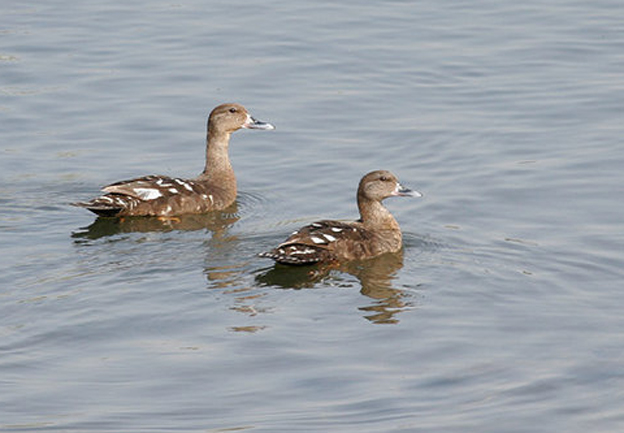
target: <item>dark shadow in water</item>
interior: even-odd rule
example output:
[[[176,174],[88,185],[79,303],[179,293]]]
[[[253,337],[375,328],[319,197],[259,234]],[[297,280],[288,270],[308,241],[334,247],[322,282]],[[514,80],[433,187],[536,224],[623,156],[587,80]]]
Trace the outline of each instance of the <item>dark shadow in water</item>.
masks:
[[[319,282],[333,277],[336,272],[346,272],[356,277],[361,283],[360,293],[374,300],[373,304],[358,309],[365,313],[364,317],[374,323],[381,324],[399,323],[396,314],[412,306],[406,299],[408,295],[404,290],[393,288],[393,281],[397,273],[403,266],[403,251],[392,254],[385,254],[379,257],[363,261],[351,262],[346,264],[329,266],[324,265],[302,266],[297,267],[275,264],[272,268],[256,276],[256,282],[260,285],[271,286],[279,288],[294,289],[314,288]]]
[[[240,219],[236,202],[224,211],[217,211],[204,214],[191,214],[168,218],[154,217],[121,217],[111,218],[99,217],[89,226],[80,228],[72,233],[71,237],[77,240],[94,240],[105,237],[126,233],[166,232],[176,230],[185,231],[208,230],[214,233],[215,237],[222,236],[228,228]]]

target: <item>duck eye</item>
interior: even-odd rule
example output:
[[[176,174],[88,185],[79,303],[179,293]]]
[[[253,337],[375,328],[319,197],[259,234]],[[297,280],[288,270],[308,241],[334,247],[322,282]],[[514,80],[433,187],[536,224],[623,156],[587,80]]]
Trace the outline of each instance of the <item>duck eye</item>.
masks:
[[[237,109],[233,107],[229,109],[229,112],[232,113],[236,113],[237,111]]]
[[[389,180],[386,176],[381,176],[380,179],[381,181],[385,182]]]

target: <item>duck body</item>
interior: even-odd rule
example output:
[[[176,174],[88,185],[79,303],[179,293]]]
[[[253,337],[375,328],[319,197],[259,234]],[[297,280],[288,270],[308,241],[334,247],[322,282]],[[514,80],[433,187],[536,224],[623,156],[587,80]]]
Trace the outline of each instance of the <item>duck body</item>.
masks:
[[[132,216],[156,216],[169,217],[182,214],[203,213],[227,208],[235,201],[237,193],[236,179],[229,159],[228,150],[231,133],[241,128],[273,130],[273,125],[253,119],[241,104],[221,104],[213,110],[208,118],[206,146],[206,162],[204,170],[197,178],[189,179],[157,175],[151,175],[113,183],[102,188],[104,194],[86,202],[72,203],[73,205],[86,208],[100,216],[109,217]]]
[[[287,239],[272,250],[260,254],[260,256],[270,258],[281,264],[298,265],[333,262],[342,262],[372,258],[388,252],[398,252],[402,247],[402,234],[399,225],[393,216],[380,202],[389,196],[421,196],[421,194],[401,186],[396,177],[388,171],[379,170],[366,174],[359,183],[357,198],[361,218],[356,221],[347,222],[331,220],[322,220],[303,227],[290,235]]]
[[[77,206],[85,207],[99,216],[107,217],[126,216],[159,216],[168,217],[178,215],[203,213],[215,210],[221,210],[232,204],[236,197],[236,188],[231,185],[224,187],[206,181],[185,179],[158,175],[151,175],[110,184],[101,189],[106,193],[85,203],[76,203]]]
[[[271,258],[281,264],[302,265],[323,262],[342,262],[354,260],[361,260],[377,256],[386,252],[394,252],[400,250],[402,242],[402,236],[400,231],[392,230],[375,231],[369,230],[359,221],[350,222],[331,220],[322,220],[303,227],[291,234],[288,239],[269,252],[262,253],[261,256]]]

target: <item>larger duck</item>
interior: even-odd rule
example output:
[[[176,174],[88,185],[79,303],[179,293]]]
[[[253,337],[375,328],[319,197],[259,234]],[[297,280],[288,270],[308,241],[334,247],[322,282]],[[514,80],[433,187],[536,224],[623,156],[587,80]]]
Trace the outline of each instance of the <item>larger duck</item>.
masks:
[[[113,183],[101,189],[106,193],[87,202],[72,203],[73,205],[86,208],[100,216],[110,217],[131,216],[149,216],[170,217],[183,214],[193,214],[225,209],[235,201],[237,193],[236,179],[228,154],[229,139],[232,133],[242,128],[269,130],[275,129],[272,124],[254,119],[242,105],[233,103],[218,105],[210,114],[207,122],[206,161],[204,171],[196,178],[186,179],[157,175],[151,175]]]
[[[281,264],[294,265],[303,265],[319,263],[333,263],[372,258],[388,252],[398,252],[402,247],[402,235],[400,227],[395,218],[382,203],[384,199],[394,196],[405,196],[420,197],[422,194],[402,186],[395,175],[388,171],[378,170],[366,174],[360,181],[357,193],[357,200],[360,216],[360,220],[349,222],[326,220],[315,222],[296,231],[282,243],[270,251],[262,253],[259,256],[270,258]]]

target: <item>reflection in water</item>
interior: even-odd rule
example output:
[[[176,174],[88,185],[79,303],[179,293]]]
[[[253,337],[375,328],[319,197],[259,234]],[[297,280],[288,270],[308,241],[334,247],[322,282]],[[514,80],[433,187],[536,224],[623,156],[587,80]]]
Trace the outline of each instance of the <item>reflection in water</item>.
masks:
[[[312,288],[319,282],[328,277],[332,268],[329,266],[320,265],[300,266],[289,266],[276,263],[265,272],[256,276],[256,282],[262,286],[275,286],[281,288],[293,289]]]
[[[82,228],[72,233],[72,238],[93,240],[124,233],[138,232],[142,233],[151,232],[166,232],[176,230],[184,231],[207,230],[214,232],[213,237],[222,237],[228,228],[240,219],[236,202],[224,211],[217,211],[204,214],[191,214],[168,218],[156,217],[141,217],[97,218],[91,225]]]
[[[398,271],[403,267],[403,251],[396,253],[388,253],[373,259],[332,266],[324,265],[303,266],[297,267],[276,264],[271,268],[256,277],[256,282],[260,285],[297,289],[312,288],[319,282],[325,279],[330,278],[337,272],[346,272],[356,277],[361,283],[361,293],[376,301],[371,305],[358,308],[367,314],[363,316],[374,323],[381,324],[399,323],[394,315],[412,306],[406,299],[407,294],[402,290],[394,288],[392,284]]]
[[[196,215],[185,215],[173,218],[139,217],[113,218],[98,218],[90,225],[71,233],[77,244],[125,233],[137,233],[208,230],[213,234],[204,240],[204,273],[208,289],[218,289],[234,296],[234,304],[231,309],[251,317],[271,311],[271,307],[260,307],[261,299],[267,296],[266,287],[297,289],[322,287],[321,283],[326,280],[350,286],[349,282],[344,282],[340,275],[348,274],[357,278],[361,285],[361,293],[375,302],[359,308],[367,319],[376,324],[397,323],[396,314],[411,307],[408,294],[403,290],[392,287],[397,273],[403,266],[403,252],[385,254],[369,260],[336,265],[286,266],[278,264],[256,271],[255,281],[251,283],[247,280],[255,273],[250,269],[251,261],[241,260],[246,254],[244,243],[235,235],[228,233],[229,228],[241,218],[236,203],[225,211]],[[237,326],[229,329],[238,332],[256,332],[265,328],[261,326]],[[249,251],[249,256],[255,258],[255,252]]]
[[[229,328],[231,331],[238,332],[255,333],[266,328],[266,326],[234,326]]]
[[[350,264],[346,271],[358,278],[362,284],[361,293],[370,298],[377,301],[369,306],[359,308],[360,310],[371,314],[364,316],[369,320],[375,323],[382,324],[398,323],[395,314],[410,307],[412,305],[405,299],[407,295],[404,291],[392,287],[393,281],[397,273],[403,266],[403,249],[399,252],[394,254],[385,254],[375,259],[355,264]]]
[[[236,267],[232,266],[218,266],[216,267],[207,267],[204,272],[210,284],[210,288],[215,288],[219,289],[226,288],[234,284],[235,279],[238,274]]]
[[[245,278],[249,273],[249,263],[246,262],[231,266],[225,265],[210,265],[211,257],[218,251],[224,251],[214,247],[209,249],[210,253],[208,254],[206,259],[208,263],[204,270],[208,283],[207,288],[211,290],[216,289],[223,289],[223,294],[233,296],[233,305],[229,308],[250,318],[258,315],[271,312],[272,308],[261,305],[261,299],[267,295],[266,291],[258,290],[258,288],[245,284]],[[266,326],[260,325],[243,325],[239,326],[229,326],[229,330],[235,332],[255,333],[266,328]]]

